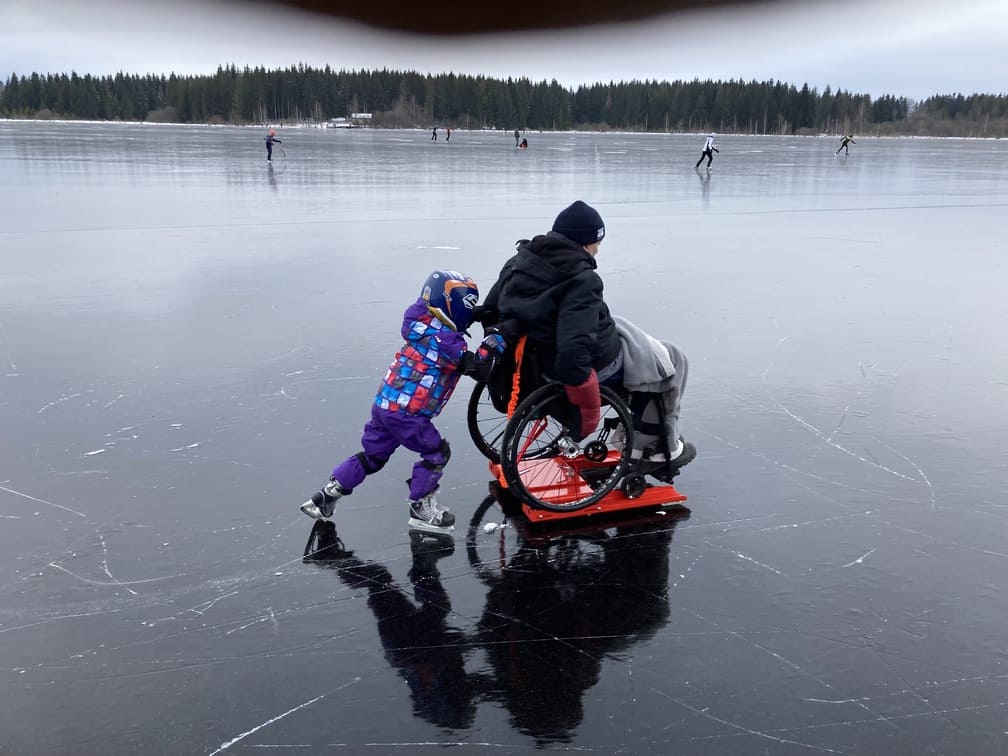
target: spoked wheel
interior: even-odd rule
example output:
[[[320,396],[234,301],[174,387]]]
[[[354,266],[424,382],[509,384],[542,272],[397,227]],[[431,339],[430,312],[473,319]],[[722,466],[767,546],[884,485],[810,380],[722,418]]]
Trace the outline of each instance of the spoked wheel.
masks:
[[[503,514],[492,494],[479,504],[470,521],[466,538],[466,551],[472,574],[489,586],[500,583],[509,572],[520,579],[543,574],[569,573],[604,562],[603,544],[612,539],[612,532],[601,527],[586,533],[573,533],[564,531],[545,533],[534,533],[519,520],[506,520],[506,527],[498,526]]]
[[[499,412],[493,405],[485,381],[477,381],[469,400],[467,415],[467,424],[472,439],[478,450],[490,461],[499,464],[501,459],[500,452],[504,434],[508,419],[506,414]]]
[[[521,404],[507,424],[501,446],[501,468],[511,492],[530,506],[555,511],[573,511],[595,504],[616,487],[628,467],[632,444],[632,418],[626,403],[608,387],[601,387],[601,420],[595,433],[579,442],[572,440],[562,420],[571,410],[561,384],[550,384],[533,392]]]
[[[509,560],[520,546],[520,533],[512,524],[505,527],[499,526],[507,521],[494,496],[490,495],[480,503],[471,518],[466,537],[466,549],[471,570],[473,574],[488,585],[500,580]]]

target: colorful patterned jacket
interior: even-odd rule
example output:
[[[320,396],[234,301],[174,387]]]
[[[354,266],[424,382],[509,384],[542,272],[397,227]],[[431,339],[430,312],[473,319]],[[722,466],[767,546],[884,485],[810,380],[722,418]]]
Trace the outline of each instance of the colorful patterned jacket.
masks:
[[[465,336],[454,331],[431,314],[423,300],[419,299],[404,312],[402,330],[406,342],[396,354],[375,399],[375,404],[384,410],[431,417],[438,415],[450,397],[460,377],[459,365],[467,346]]]

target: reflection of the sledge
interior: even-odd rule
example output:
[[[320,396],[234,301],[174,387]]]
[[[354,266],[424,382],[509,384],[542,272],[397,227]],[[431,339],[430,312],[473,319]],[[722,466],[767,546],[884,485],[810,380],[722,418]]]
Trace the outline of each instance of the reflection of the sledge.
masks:
[[[675,525],[689,515],[687,510],[625,513],[620,518],[594,519],[577,527],[530,527],[517,515],[504,527],[485,532],[485,525],[502,515],[492,495],[479,504],[470,522],[465,546],[471,569],[487,588],[484,610],[477,622],[462,629],[449,624],[449,619],[459,620],[442,585],[436,562],[454,551],[451,541],[411,536],[413,563],[409,572],[412,600],[381,563],[361,561],[340,541],[332,522],[316,521],[305,549],[304,561],[334,570],[342,582],[356,589],[366,589],[388,663],[408,682],[414,715],[445,729],[471,728],[479,702],[495,702],[509,711],[513,727],[543,745],[571,740],[583,717],[583,694],[598,682],[605,657],[646,641],[667,622],[670,546]],[[480,649],[487,662],[477,671],[465,670],[468,656]]]
[[[670,541],[672,531],[677,523],[690,517],[690,509],[678,504],[660,504],[649,507],[637,506],[629,510],[614,509],[587,518],[545,521],[529,517],[529,507],[518,502],[493,481],[490,485],[491,495],[484,499],[473,513],[467,533],[467,553],[473,573],[483,578],[489,570],[497,574],[503,569],[514,568],[513,562],[525,562],[533,551],[549,562],[549,552],[574,549],[584,552],[594,550],[593,544],[647,534],[667,532]],[[570,563],[570,553],[563,561]]]
[[[479,624],[478,637],[485,650],[516,728],[543,743],[569,740],[583,718],[583,694],[597,683],[605,657],[647,640],[669,620],[668,597],[670,546],[675,525],[690,515],[686,508],[641,510],[552,525],[532,524],[518,511],[505,520],[506,525],[486,532],[487,521],[501,513],[492,494],[476,508],[467,533],[467,554],[472,570],[488,587],[485,610]]]

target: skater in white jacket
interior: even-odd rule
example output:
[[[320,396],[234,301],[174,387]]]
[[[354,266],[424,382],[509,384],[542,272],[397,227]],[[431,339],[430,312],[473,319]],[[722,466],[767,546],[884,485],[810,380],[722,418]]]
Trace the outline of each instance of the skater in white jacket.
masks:
[[[697,162],[695,168],[698,169],[706,156],[707,161],[707,168],[709,171],[714,152],[719,152],[715,145],[715,140],[716,134],[712,132],[708,135],[700,158]]]

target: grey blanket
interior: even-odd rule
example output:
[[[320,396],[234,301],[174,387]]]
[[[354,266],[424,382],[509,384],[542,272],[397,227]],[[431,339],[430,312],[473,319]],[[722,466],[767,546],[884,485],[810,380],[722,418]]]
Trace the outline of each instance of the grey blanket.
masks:
[[[623,383],[629,391],[660,394],[665,411],[665,426],[670,448],[675,449],[679,440],[678,422],[681,399],[684,392],[688,370],[688,362],[684,353],[672,343],[661,341],[649,335],[633,323],[619,316],[612,316],[621,342],[624,374]]]

